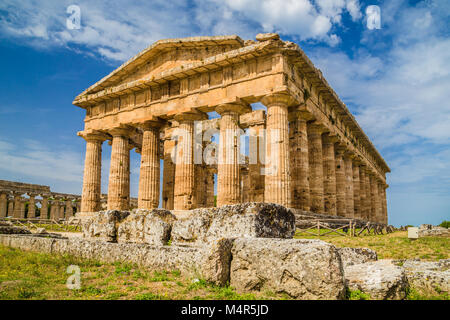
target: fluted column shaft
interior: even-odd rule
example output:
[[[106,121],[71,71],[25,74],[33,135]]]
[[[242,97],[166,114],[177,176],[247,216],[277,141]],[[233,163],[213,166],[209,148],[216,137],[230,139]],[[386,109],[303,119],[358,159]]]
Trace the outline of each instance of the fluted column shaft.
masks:
[[[101,174],[102,144],[104,140],[103,136],[94,134],[83,136],[86,141],[86,151],[82,193],[81,208],[81,212],[95,212],[100,210],[101,182]]]
[[[311,211],[317,213],[324,213],[324,201],[323,194],[324,196],[323,177],[323,167],[322,136],[322,128],[318,124],[312,123],[308,123],[307,128],[309,156],[310,179],[309,184],[310,182]]]
[[[375,181],[375,178],[372,173],[369,173],[369,180],[370,200],[370,220],[376,222],[377,222],[376,209],[376,197],[377,189]]]
[[[160,149],[160,128],[158,123],[148,123],[143,126],[143,137],[141,155],[141,161],[139,182],[138,203],[138,208],[149,209],[158,208],[159,204],[160,180],[160,161],[159,157]]]
[[[346,190],[345,169],[345,165],[343,157],[343,152],[344,152],[343,148],[338,148],[336,155],[336,207],[338,216],[345,216],[346,210]]]
[[[172,158],[172,153],[175,148],[175,140],[170,140],[170,133],[169,128],[166,128],[164,136],[164,144],[163,146],[164,150],[164,154],[163,167],[164,165],[163,176],[162,205],[164,209],[170,210],[174,210],[174,195],[175,173],[175,164]]]
[[[366,212],[367,220],[369,221],[373,221],[372,218],[372,198],[371,193],[370,178],[370,174],[367,168],[366,167],[365,174],[365,181],[366,201]]]
[[[72,200],[68,199],[68,201],[67,199],[65,203],[66,211],[66,218],[69,218],[73,216],[73,213]]]
[[[265,177],[262,173],[264,167],[262,163],[264,162],[264,134],[265,122],[256,124],[250,125],[249,130],[249,158],[248,173],[250,188],[249,190],[245,190],[245,192],[248,192],[249,197],[249,201],[254,202],[264,202]]]
[[[21,195],[19,194],[14,194],[14,210],[13,217],[16,218],[20,218],[21,216]]]
[[[360,202],[361,214],[361,218],[365,220],[368,220],[367,210],[366,199],[366,181],[365,166],[360,164],[359,168],[359,172],[360,190]]]
[[[130,151],[128,139],[129,130],[123,129],[115,129],[110,132],[113,136],[112,143],[111,157],[108,190],[108,210],[129,210],[130,192]]]
[[[14,201],[12,200],[10,200],[8,206],[8,210],[7,215],[11,217],[14,217]]]
[[[239,118],[239,105],[222,105],[215,109],[221,115],[220,124],[220,136],[219,141],[217,187],[217,207],[228,204],[238,204],[241,200],[240,170],[239,165],[240,150],[239,135],[240,128],[238,124]]]
[[[384,223],[388,224],[388,219],[387,206],[386,189],[388,187],[384,185],[382,188],[382,207],[383,211]]]
[[[330,137],[329,133],[325,133],[322,137],[323,154],[324,180],[324,209],[326,214],[332,215],[336,215],[336,182],[335,159],[335,146],[334,148],[335,141],[334,137]]]
[[[193,146],[194,120],[181,120],[179,125],[178,132],[179,132],[177,146],[177,154],[175,168],[174,202],[174,210],[188,210],[193,209],[195,201],[194,177]]]
[[[42,198],[40,213],[40,219],[47,219],[48,217],[48,198],[46,196],[42,196],[43,200]]]
[[[0,217],[6,217],[7,215],[7,194],[5,193],[1,193],[0,196]]]
[[[353,196],[354,202],[354,217],[359,219],[363,218],[361,208],[362,205],[361,202],[360,187],[361,189],[360,176],[360,169],[359,165],[355,160],[352,167],[353,169],[353,190],[354,198]]]
[[[353,179],[353,165],[351,156],[345,154],[344,159],[345,166],[346,194],[346,217],[353,218],[354,216],[354,200]]]
[[[289,133],[288,110],[287,96],[281,95],[273,95],[264,97],[263,102],[267,107],[266,135],[265,180],[265,184],[264,201],[268,203],[276,203],[287,207],[291,207],[291,186],[289,144]]]
[[[378,222],[383,223],[384,221],[383,213],[382,208],[382,201],[381,192],[382,194],[381,181],[377,178],[375,177],[376,192],[375,197],[376,203],[375,211],[376,209],[376,215],[378,219]]]
[[[295,118],[289,122],[290,148],[292,178],[291,182],[292,186],[292,204],[294,208],[298,208],[306,211],[310,211],[310,199],[309,176],[308,138],[307,131],[307,121],[302,118],[300,114],[295,114]]]
[[[36,209],[35,202],[35,195],[31,195],[33,194],[29,195],[29,202],[28,209],[27,218],[35,218],[35,214]]]

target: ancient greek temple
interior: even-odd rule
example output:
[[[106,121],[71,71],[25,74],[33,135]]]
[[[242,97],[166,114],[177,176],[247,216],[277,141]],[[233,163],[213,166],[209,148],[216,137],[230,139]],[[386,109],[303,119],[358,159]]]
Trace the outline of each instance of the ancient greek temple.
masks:
[[[151,209],[161,206],[173,211],[215,206],[214,184],[218,185],[216,206],[252,201],[276,203],[291,208],[382,223],[387,223],[386,174],[390,169],[350,112],[322,75],[296,43],[281,40],[277,34],[258,34],[255,40],[243,40],[236,35],[159,40],[77,96],[73,103],[86,111],[84,130],[77,134],[86,140],[86,153],[81,208],[82,213],[99,212],[101,204],[101,163],[103,142],[108,140],[111,147],[111,156],[107,202],[107,208],[111,210],[130,210],[130,150],[134,149],[141,157],[138,199],[138,208]]]

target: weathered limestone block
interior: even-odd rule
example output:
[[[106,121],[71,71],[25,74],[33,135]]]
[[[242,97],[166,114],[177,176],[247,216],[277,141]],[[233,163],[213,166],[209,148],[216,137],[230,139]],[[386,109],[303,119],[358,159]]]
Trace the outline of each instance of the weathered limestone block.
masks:
[[[380,260],[378,261],[365,263],[348,266],[345,269],[345,276],[347,287],[351,290],[359,290],[370,295],[371,299],[382,300],[390,299],[391,300],[399,300],[405,298],[408,285],[406,274],[403,268],[395,265],[389,260]]]
[[[138,209],[127,216],[124,220],[120,221],[117,230],[117,242],[128,242],[145,243],[157,245],[165,245],[169,241],[172,225],[176,218],[170,211],[162,209],[156,209],[150,210]]]
[[[110,242],[117,242],[117,234],[118,224],[127,217],[130,213],[126,211],[109,210],[107,211],[101,211],[97,213],[90,218],[84,220],[82,225],[83,235],[84,238],[91,239],[95,238],[99,240]]]
[[[425,224],[421,224],[419,228],[419,237],[430,236],[450,236],[450,230],[447,228]]]
[[[193,210],[191,214],[186,218],[180,218],[174,224],[172,230],[172,239],[174,243],[199,242],[208,242],[212,240],[221,238],[250,237],[277,238],[292,238],[295,232],[295,218],[292,212],[284,207],[276,204],[266,203],[245,203],[236,205],[229,205],[218,208],[199,209]]]
[[[257,239],[241,238],[235,240],[233,245],[230,278],[230,285],[234,287],[240,292],[247,292],[253,290],[270,290],[276,293],[285,293],[297,299],[343,299],[345,295],[345,287],[342,264],[338,250],[332,245],[320,240],[288,239]]]
[[[410,286],[415,289],[430,295],[435,294],[438,292],[450,292],[450,259],[442,259],[442,260],[430,262],[431,261],[409,260],[402,261],[402,265],[405,270],[408,281]]]
[[[377,253],[373,250],[366,248],[353,248],[345,247],[343,248],[338,248],[339,254],[340,252],[342,262],[344,269],[348,266],[374,261],[378,261]]]
[[[231,258],[231,241],[226,239],[219,240],[211,245],[195,246],[180,245],[176,246],[156,246],[147,244],[125,243],[112,243],[101,241],[90,241],[76,238],[68,239],[60,239],[23,235],[0,235],[0,244],[28,251],[33,251],[57,254],[66,254],[86,259],[96,260],[107,263],[122,262],[134,263],[142,267],[154,270],[178,270],[188,276],[200,276],[216,284],[225,284],[229,279],[229,262]]]
[[[1,226],[0,224],[0,234],[31,234],[31,232],[27,229],[22,227],[12,226]]]

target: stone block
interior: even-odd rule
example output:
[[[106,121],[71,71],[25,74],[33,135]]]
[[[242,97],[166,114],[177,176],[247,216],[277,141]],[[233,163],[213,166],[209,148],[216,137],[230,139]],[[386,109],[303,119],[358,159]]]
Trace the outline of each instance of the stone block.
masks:
[[[192,210],[191,214],[186,217],[178,219],[174,224],[172,230],[172,239],[174,243],[197,243],[208,242],[216,239],[225,238],[250,237],[275,238],[292,238],[295,232],[295,218],[291,211],[280,205],[269,203],[258,203],[252,202],[233,205],[226,205],[219,208],[206,208]]]
[[[145,243],[157,245],[163,245],[167,244],[169,240],[173,222],[177,219],[170,211],[162,209],[157,209],[149,210],[139,209],[134,211],[119,223],[117,231],[117,243],[126,242]]]
[[[373,250],[366,248],[352,248],[347,247],[343,248],[338,248],[339,254],[340,252],[342,262],[344,269],[348,266],[358,264],[374,261],[378,261],[377,253]]]
[[[89,218],[85,219],[82,223],[83,237],[87,239],[96,239],[105,241],[110,242],[117,242],[117,232],[118,224],[127,217],[130,213],[126,211],[110,210],[105,211],[101,211]]]
[[[268,290],[278,293],[285,293],[297,299],[343,299],[345,295],[345,287],[342,264],[339,253],[335,246],[320,240],[290,239],[283,239],[242,238],[235,239],[232,249],[232,258],[230,270],[230,285],[234,287],[240,292],[247,292],[255,290]]]
[[[394,265],[391,260],[380,260],[378,261],[365,263],[348,266],[345,269],[346,286],[351,290],[359,290],[370,295],[371,299],[380,300],[400,300],[406,298],[406,292],[409,287],[405,271],[402,267]]]

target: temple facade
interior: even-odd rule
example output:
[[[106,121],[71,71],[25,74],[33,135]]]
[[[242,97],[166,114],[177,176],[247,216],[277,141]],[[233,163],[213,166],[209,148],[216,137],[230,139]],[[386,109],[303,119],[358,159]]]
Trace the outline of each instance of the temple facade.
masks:
[[[141,156],[138,201],[137,208],[150,209],[161,206],[174,212],[202,207],[219,206],[251,201],[276,203],[291,208],[382,223],[387,223],[386,174],[390,169],[344,104],[297,44],[281,40],[277,34],[259,34],[255,40],[243,40],[237,36],[198,37],[158,41],[77,96],[73,104],[86,110],[84,129],[77,134],[86,140],[86,153],[81,206],[81,213],[98,212],[101,208],[101,166],[103,142],[108,140],[111,147],[111,157],[106,209],[115,210],[130,210],[130,150],[135,149]],[[217,183],[217,200],[213,189]]]

